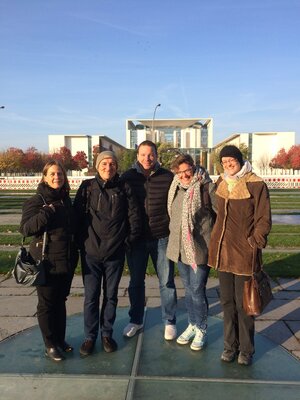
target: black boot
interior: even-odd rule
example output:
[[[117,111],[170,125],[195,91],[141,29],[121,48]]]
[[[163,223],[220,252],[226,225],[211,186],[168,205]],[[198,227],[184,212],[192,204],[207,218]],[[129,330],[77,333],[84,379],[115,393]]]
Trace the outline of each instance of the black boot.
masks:
[[[63,342],[59,344],[59,348],[64,352],[69,353],[73,351],[74,349],[71,345],[64,341],[65,342]]]
[[[116,342],[112,337],[102,336],[102,342],[104,350],[109,353],[117,350],[118,346]]]
[[[56,362],[63,361],[65,358],[57,347],[50,347],[45,349],[45,356],[52,360]]]

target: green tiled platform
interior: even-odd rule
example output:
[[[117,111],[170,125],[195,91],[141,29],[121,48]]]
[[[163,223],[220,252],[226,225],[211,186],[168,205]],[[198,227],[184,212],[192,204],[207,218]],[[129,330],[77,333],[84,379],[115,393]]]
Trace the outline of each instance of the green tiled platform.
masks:
[[[222,329],[222,320],[213,317],[209,318],[208,346],[200,352],[192,352],[188,346],[180,346],[173,342],[166,342],[163,338],[163,327],[159,308],[147,309],[144,332],[135,338],[127,339],[122,337],[122,330],[128,321],[127,310],[119,307],[114,336],[119,345],[119,352],[108,354],[104,352],[99,341],[92,357],[80,358],[78,350],[83,339],[83,319],[81,314],[68,318],[68,339],[75,347],[75,352],[64,362],[56,364],[43,357],[43,344],[37,326],[0,343],[0,387],[1,399],[10,400],[20,399],[25,400],[100,400],[163,399],[182,400],[191,398],[231,400],[234,396],[242,396],[243,400],[253,399],[258,400],[269,398],[273,400],[281,399],[300,400],[300,362],[282,348],[260,335],[256,335],[256,352],[253,365],[249,367],[239,366],[236,362],[228,364],[219,361],[223,346]],[[182,313],[178,315],[178,331],[185,329],[186,315]]]

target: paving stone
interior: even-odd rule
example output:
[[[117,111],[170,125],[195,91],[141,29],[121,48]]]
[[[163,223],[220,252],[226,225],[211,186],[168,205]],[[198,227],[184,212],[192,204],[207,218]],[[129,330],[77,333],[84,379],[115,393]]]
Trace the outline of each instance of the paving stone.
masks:
[[[290,352],[297,358],[300,360],[300,350],[297,350],[295,351]]]
[[[14,316],[21,317],[30,317],[34,316],[36,312],[37,302],[37,296],[0,296],[0,316],[7,317],[11,316],[16,317]]]
[[[299,349],[299,343],[286,324],[282,321],[273,320],[275,321],[256,321],[255,326],[255,330],[260,333],[266,336],[274,342],[284,347],[290,351]]]
[[[71,315],[84,312],[83,311],[84,297],[79,296],[77,297],[68,297],[66,304],[67,314],[68,316]]]
[[[37,318],[35,317],[25,317],[21,318],[17,317],[0,317],[0,340],[4,340],[4,339],[24,330],[33,326],[37,325]]]
[[[0,296],[13,296],[36,295],[36,289],[33,287],[27,287],[21,286],[17,288],[13,287],[1,287],[0,285]]]
[[[286,323],[289,328],[293,333],[299,342],[299,351],[300,349],[300,321],[287,321]]]
[[[300,293],[300,279],[284,278],[278,278],[278,281],[281,287],[285,290],[294,290],[292,291],[298,290]]]
[[[208,298],[219,298],[219,295],[218,288],[214,287],[207,289],[206,293]]]
[[[275,299],[290,300],[300,300],[300,292],[298,291],[285,290],[281,290],[277,292],[273,292],[273,295]]]
[[[273,320],[285,320],[289,321],[296,320],[294,321],[300,320],[300,300],[293,300],[289,301],[273,299],[265,309],[263,314],[256,319]]]

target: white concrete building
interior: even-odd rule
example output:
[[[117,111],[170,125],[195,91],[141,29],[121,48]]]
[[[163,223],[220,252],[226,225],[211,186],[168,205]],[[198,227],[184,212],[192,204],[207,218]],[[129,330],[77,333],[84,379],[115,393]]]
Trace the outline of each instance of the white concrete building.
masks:
[[[119,150],[125,149],[126,148],[108,137],[103,135],[62,135],[58,134],[56,135],[48,135],[49,153],[54,153],[58,149],[65,146],[71,151],[72,156],[75,156],[78,151],[84,151],[87,156],[88,161],[90,168],[93,164],[93,150],[94,146],[99,146],[99,151],[110,150],[116,152]]]
[[[130,149],[135,149],[143,140],[150,140],[156,143],[168,143],[173,147],[188,153],[193,157],[195,161],[207,166],[213,142],[213,118],[188,118],[186,119],[138,119],[140,120],[130,119],[126,119],[126,147]]]
[[[255,172],[261,175],[267,175],[276,172],[269,168],[269,163],[279,151],[279,150],[283,148],[287,151],[295,144],[295,132],[253,132],[251,133],[235,133],[213,147],[216,149],[220,149],[226,145],[231,144],[236,145],[238,148],[241,144],[245,144],[248,148],[249,154],[249,160],[251,163]]]

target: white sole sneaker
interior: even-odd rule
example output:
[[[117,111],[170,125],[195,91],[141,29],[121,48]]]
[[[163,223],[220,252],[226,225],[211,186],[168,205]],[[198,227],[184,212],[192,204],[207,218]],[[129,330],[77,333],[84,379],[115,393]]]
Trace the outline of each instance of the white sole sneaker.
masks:
[[[124,329],[123,331],[123,335],[126,337],[132,337],[138,333],[143,327],[143,324],[137,324],[129,323]]]
[[[165,340],[172,340],[176,339],[177,333],[176,325],[165,325],[165,329],[164,336]]]

